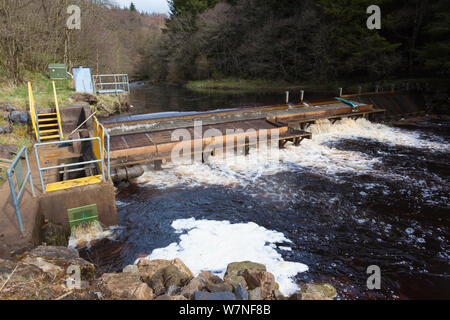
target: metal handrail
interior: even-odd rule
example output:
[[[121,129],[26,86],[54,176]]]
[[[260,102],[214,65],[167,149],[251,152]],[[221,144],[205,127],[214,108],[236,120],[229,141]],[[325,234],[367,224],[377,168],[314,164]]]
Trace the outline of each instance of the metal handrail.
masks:
[[[7,170],[7,175],[11,192],[12,197],[16,213],[17,218],[21,232],[24,233],[24,228],[19,208],[19,203],[28,180],[29,180],[32,196],[35,197],[34,187],[33,185],[31,171],[29,163],[28,156],[26,151],[26,147],[22,147],[21,151],[17,155]],[[13,179],[14,170],[17,164],[21,159],[24,153],[27,167],[27,172],[24,180],[23,181],[21,186],[17,186],[19,190],[16,195]]]
[[[40,134],[38,128],[39,125],[38,120],[37,112],[35,106],[34,96],[33,94],[31,82],[28,82],[28,90],[30,109],[30,115],[32,122],[33,127],[35,131],[36,139],[39,143],[40,139]]]
[[[59,107],[56,90],[55,82],[53,81],[52,81],[54,97],[56,109],[57,117],[59,132],[60,140],[64,140],[63,132],[62,129],[60,112]]]
[[[122,91],[130,92],[130,88],[128,74],[105,74],[101,75],[93,75],[92,78],[94,86],[94,90],[96,93],[101,91],[102,90],[111,90],[117,92]],[[114,78],[114,82],[102,82],[102,78],[106,78],[104,77]],[[104,87],[106,86],[112,86],[112,88],[110,89],[105,89]]]
[[[38,147],[43,146],[63,144],[70,143],[79,142],[94,141],[98,141],[99,145],[102,145],[100,137],[94,137],[92,138],[84,138],[71,140],[50,142],[44,143],[39,143],[34,145],[34,148],[36,159],[38,169],[43,193],[46,193],[45,184],[43,179],[42,172],[45,171],[55,169],[59,169],[67,167],[71,167],[83,165],[96,163],[100,163],[102,174],[102,181],[105,181],[105,178],[103,152],[102,148],[99,148],[100,155],[100,159],[88,161],[66,164],[56,166],[46,167],[41,167],[39,159]]]

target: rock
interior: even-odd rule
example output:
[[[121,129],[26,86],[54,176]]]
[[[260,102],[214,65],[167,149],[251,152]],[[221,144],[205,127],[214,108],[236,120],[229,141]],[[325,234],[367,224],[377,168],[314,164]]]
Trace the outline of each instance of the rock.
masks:
[[[175,258],[175,259],[171,261],[171,264],[178,268],[181,272],[186,274],[188,277],[193,278],[194,276],[194,275],[191,271],[179,258]]]
[[[80,258],[77,250],[71,248],[59,246],[39,246],[29,252],[27,256],[32,258],[36,257],[40,257],[49,263],[54,264],[66,270],[70,266],[76,266],[80,267],[81,275],[82,280],[91,280],[95,278],[95,268],[93,264],[84,260],[85,259]]]
[[[200,274],[204,276],[206,279],[208,283],[217,284],[221,284],[225,282],[218,276],[210,272],[206,271],[201,271],[201,273]]]
[[[0,145],[0,157],[2,158],[9,159],[13,159],[14,157],[17,153],[17,146],[15,145]]]
[[[24,124],[31,123],[31,118],[28,112],[29,111],[13,111],[10,113],[9,120],[15,123]]]
[[[188,276],[173,265],[170,265],[165,268],[155,273],[152,277],[149,284],[154,291],[156,295],[161,295],[165,293],[167,289],[171,286],[182,286],[189,281],[190,277]]]
[[[1,111],[5,111],[9,112],[17,110],[16,109],[16,107],[12,105],[8,102],[0,102],[0,109]]]
[[[10,281],[25,281],[36,280],[40,279],[44,281],[51,281],[52,279],[51,275],[42,271],[40,268],[34,265],[22,263],[15,263],[10,260],[0,259],[0,280],[2,284],[11,276]]]
[[[273,291],[273,295],[275,299],[276,300],[286,300],[286,297],[277,289]]]
[[[123,270],[123,273],[138,273],[139,271],[137,266],[135,265],[130,265],[126,266]]]
[[[154,296],[152,291],[147,284],[143,282],[138,274],[130,273],[110,273],[108,274],[103,274],[101,278],[101,284],[100,286],[110,298],[114,298],[132,300],[151,300]]]
[[[98,101],[97,97],[94,95],[87,93],[74,93],[69,96],[69,98],[74,100],[88,103],[91,105],[93,105],[97,103]]]
[[[261,288],[259,287],[256,288],[248,291],[249,296],[249,300],[258,300],[256,301],[262,300],[261,293]]]
[[[145,282],[149,283],[154,274],[159,271],[170,265],[170,261],[168,260],[156,260],[140,259],[137,265],[140,274]]]
[[[266,267],[262,264],[249,261],[244,261],[242,262],[236,262],[230,263],[227,267],[226,273],[225,273],[224,277],[225,281],[228,277],[236,275],[242,275],[243,271],[247,269],[249,270],[262,271],[266,271]]]
[[[181,288],[178,286],[169,286],[169,288],[167,290],[166,294],[170,296],[174,296],[178,294],[180,292]]]
[[[302,294],[301,295],[301,300],[333,300],[332,298],[322,297],[324,296],[317,295],[310,293],[304,293]]]
[[[217,284],[213,283],[209,283],[206,285],[206,289],[210,292],[231,292],[233,291],[233,287],[231,284],[227,283],[219,283]]]
[[[49,274],[53,277],[51,278],[57,278],[58,276],[62,276],[61,277],[65,275],[65,270],[62,268],[54,264],[48,262],[43,259],[44,258],[38,257],[30,257],[28,256],[22,260],[23,263],[33,265],[39,268],[44,272]]]
[[[165,260],[159,259],[155,260],[143,259],[139,259],[137,266],[139,271],[145,282],[149,283],[154,274],[163,269],[171,265],[175,267],[188,278],[193,278],[194,276],[192,272],[189,269],[180,259],[177,258],[173,260]]]
[[[208,279],[205,275],[205,274],[201,273],[196,277],[190,280],[190,282],[181,289],[180,295],[182,295],[188,299],[192,299],[196,291],[200,291],[205,289],[207,284],[208,284]]]
[[[295,293],[291,295],[288,299],[289,300],[302,300],[302,296],[301,292],[295,292]]]
[[[324,298],[325,299],[332,299],[337,295],[337,291],[336,290],[331,284],[325,283],[309,283],[302,286],[301,287],[301,291],[302,295],[307,294],[311,294],[315,296]]]
[[[50,246],[67,246],[68,244],[68,236],[65,231],[64,227],[51,223],[46,223],[41,229],[41,242],[43,242]]]
[[[244,288],[247,288],[247,284],[243,276],[231,275],[233,276],[228,276],[225,280],[225,282],[230,284],[233,288],[233,290],[236,290],[237,286],[240,285]]]
[[[236,300],[236,299],[235,295],[231,292],[212,292],[214,293],[208,292],[196,291],[194,294],[194,300]]]
[[[237,300],[249,300],[249,295],[247,291],[247,289],[246,291],[240,283],[235,290],[235,295]]]
[[[165,294],[166,295],[162,295],[156,298],[155,300],[187,300],[184,296],[178,295],[172,296]]]
[[[248,286],[248,289],[252,290],[258,287],[262,288],[261,289],[261,299],[265,299],[272,295],[272,291],[278,289],[278,287],[276,284],[274,276],[270,273],[266,271],[260,271],[250,270],[246,269],[242,274],[246,281]]]
[[[0,134],[7,134],[12,132],[12,130],[11,126],[8,124],[4,126],[0,126]]]

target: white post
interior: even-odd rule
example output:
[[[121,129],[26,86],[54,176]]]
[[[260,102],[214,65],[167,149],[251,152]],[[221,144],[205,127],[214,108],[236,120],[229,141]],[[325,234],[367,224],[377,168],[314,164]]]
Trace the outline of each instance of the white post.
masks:
[[[343,89],[344,88],[339,88],[339,96],[342,97]]]
[[[289,104],[289,91],[286,91],[286,104]]]
[[[300,102],[303,103],[304,97],[304,90],[301,90]]]

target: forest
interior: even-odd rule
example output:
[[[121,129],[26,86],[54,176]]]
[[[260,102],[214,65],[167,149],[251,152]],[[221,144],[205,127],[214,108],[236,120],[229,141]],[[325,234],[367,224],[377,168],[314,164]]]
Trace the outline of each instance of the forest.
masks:
[[[0,0],[0,60],[13,82],[23,81],[24,72],[45,70],[49,63],[62,62],[72,66],[90,66],[97,73],[113,72],[128,73],[135,79],[148,79],[181,83],[191,80],[235,78],[317,82],[321,84],[342,79],[359,80],[375,80],[387,78],[448,78],[450,73],[450,2],[446,0],[228,0],[169,0],[170,16],[140,13],[134,8],[120,8],[114,1],[98,0]],[[66,9],[69,4],[78,4],[82,12],[82,26],[80,30],[69,30],[66,26]],[[366,23],[368,18],[367,7],[374,4],[381,8],[381,29],[368,30]]]

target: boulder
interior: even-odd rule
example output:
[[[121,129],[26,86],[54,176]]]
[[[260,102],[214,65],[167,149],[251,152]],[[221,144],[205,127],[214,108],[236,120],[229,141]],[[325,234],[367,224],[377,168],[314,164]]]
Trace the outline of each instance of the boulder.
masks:
[[[249,290],[252,290],[258,287],[262,288],[261,289],[261,299],[265,299],[272,295],[272,291],[278,289],[274,276],[270,273],[266,271],[259,271],[246,269],[242,274],[246,281]]]
[[[235,295],[237,300],[249,300],[249,295],[247,291],[247,289],[246,291],[240,283],[235,290]]]
[[[259,287],[256,288],[248,291],[249,296],[249,300],[255,300],[257,301],[262,300],[261,293],[261,288]]]
[[[171,286],[182,286],[187,283],[191,279],[188,275],[182,272],[176,267],[174,265],[170,265],[165,268],[155,273],[151,278],[149,284],[154,291],[156,295],[161,295],[165,293],[167,289]]]
[[[246,269],[250,270],[261,271],[266,271],[266,267],[262,264],[249,261],[245,261],[241,262],[235,262],[228,264],[226,272],[224,276],[225,281],[228,277],[238,275],[242,275],[242,274]]]
[[[0,157],[2,158],[9,159],[13,159],[14,157],[17,153],[17,146],[15,145],[0,145]]]
[[[304,296],[311,297],[311,295],[315,297],[322,298],[326,300],[335,298],[337,294],[337,293],[336,289],[330,284],[326,283],[307,283],[309,284],[302,285],[300,289],[301,289],[302,296]],[[317,300],[321,300],[319,299],[314,299]]]
[[[208,278],[202,273],[201,272],[198,276],[190,280],[188,284],[184,286],[181,290],[180,295],[182,295],[188,299],[192,299],[196,291],[201,291],[205,289],[207,284],[208,284]]]
[[[189,269],[181,260],[177,258],[173,260],[165,260],[161,259],[151,260],[143,258],[138,260],[137,266],[138,270],[144,280],[148,283],[150,282],[155,273],[171,265],[175,267],[188,278],[193,278],[194,276],[192,272]]]
[[[147,284],[143,282],[138,274],[130,273],[111,273],[107,274],[103,274],[101,278],[101,288],[109,298],[113,298],[131,300],[151,300],[154,296],[152,291]]]
[[[169,288],[167,290],[166,294],[170,296],[174,296],[178,294],[180,292],[181,288],[178,286],[169,286]]]
[[[10,260],[0,259],[0,282],[3,284],[11,275],[10,281],[25,281],[36,280],[40,279],[44,281],[51,281],[52,279],[51,275],[43,271],[37,266],[20,262],[18,263],[13,262]]]
[[[8,102],[0,102],[0,111],[6,111],[8,112],[15,111],[17,108]]]
[[[85,259],[80,258],[77,250],[71,248],[59,246],[39,246],[29,252],[27,256],[33,258],[39,257],[43,259],[47,262],[58,266],[66,270],[70,266],[76,266],[80,267],[81,275],[81,280],[91,280],[95,278],[95,268],[93,264],[84,260]]]
[[[187,300],[184,296],[178,295],[172,296],[165,294],[166,295],[162,295],[156,298],[155,300]]]
[[[242,276],[233,275],[231,276],[227,276],[229,277],[225,278],[225,282],[230,284],[233,288],[233,290],[236,290],[237,286],[240,285],[244,288],[247,288],[247,284],[244,277]]]
[[[93,105],[97,103],[98,101],[97,97],[94,95],[87,93],[74,93],[69,96],[70,99],[77,101],[85,102],[91,104],[89,105]]]
[[[213,283],[209,283],[206,285],[206,289],[210,292],[232,292],[233,290],[233,286],[230,284],[225,282],[223,283],[217,283],[219,284]]]
[[[40,257],[30,257],[28,256],[25,258],[20,262],[27,264],[36,266],[44,272],[50,274],[54,279],[58,277],[61,277],[65,275],[65,269],[62,268],[54,264],[48,262],[42,258]]]
[[[43,225],[41,229],[41,242],[45,243],[46,245],[53,246],[67,246],[68,244],[68,236],[63,226],[54,224],[52,223],[48,223],[44,225]]]
[[[231,292],[212,292],[214,293],[208,292],[196,291],[194,294],[194,300],[236,300],[236,299],[235,295]]]
[[[135,265],[130,265],[126,266],[123,270],[124,273],[138,273],[139,271],[137,266]]]
[[[12,127],[8,124],[4,126],[0,126],[0,134],[8,134],[12,132]]]
[[[15,123],[24,124],[31,123],[31,118],[28,112],[29,111],[12,111],[9,116],[9,120]]]

